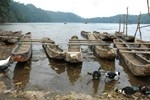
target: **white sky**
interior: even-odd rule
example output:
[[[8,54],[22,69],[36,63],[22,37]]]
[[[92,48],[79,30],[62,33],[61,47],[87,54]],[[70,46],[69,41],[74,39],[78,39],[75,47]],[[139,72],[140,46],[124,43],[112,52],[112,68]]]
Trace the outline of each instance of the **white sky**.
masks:
[[[53,11],[70,12],[74,13],[80,16],[85,18],[100,17],[112,16],[120,14],[126,14],[126,8],[128,7],[129,14],[134,15],[139,15],[141,11],[141,13],[147,13],[147,0],[13,0],[16,1],[20,1],[18,2],[26,4],[30,3],[34,5],[39,8],[46,10]]]

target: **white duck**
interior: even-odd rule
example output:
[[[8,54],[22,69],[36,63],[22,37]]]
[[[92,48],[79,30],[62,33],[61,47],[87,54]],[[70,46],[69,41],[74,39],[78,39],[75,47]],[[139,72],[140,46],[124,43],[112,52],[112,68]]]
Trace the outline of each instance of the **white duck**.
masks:
[[[10,55],[8,58],[4,60],[0,60],[0,66],[7,66],[11,57]]]

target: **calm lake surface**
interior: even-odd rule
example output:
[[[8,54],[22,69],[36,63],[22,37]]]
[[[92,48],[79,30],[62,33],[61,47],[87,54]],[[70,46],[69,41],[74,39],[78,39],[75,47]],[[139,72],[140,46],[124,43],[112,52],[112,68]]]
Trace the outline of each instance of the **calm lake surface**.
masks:
[[[148,77],[137,77],[133,76],[125,65],[120,62],[117,58],[113,61],[109,61],[100,59],[93,55],[92,51],[86,46],[82,46],[83,54],[83,58],[84,60],[82,64],[78,65],[71,65],[64,62],[57,61],[50,59],[48,59],[41,45],[33,45],[33,52],[31,60],[28,63],[22,64],[16,62],[12,63],[10,69],[11,71],[7,73],[10,79],[11,88],[25,89],[44,90],[53,91],[53,93],[68,93],[72,91],[81,92],[82,92],[93,95],[94,94],[99,94],[103,92],[112,91],[117,87],[123,87],[129,85],[148,84],[146,85],[150,84],[150,78]],[[5,31],[22,31],[22,33],[32,32],[32,38],[36,39],[40,39],[43,37],[48,37],[55,41],[58,44],[65,50],[67,49],[67,44],[72,35],[76,35],[80,38],[78,39],[82,39],[84,38],[80,35],[81,31],[87,31],[91,32],[96,31],[103,33],[101,32],[107,32],[113,35],[115,31],[118,31],[118,24],[105,24],[101,23],[101,24],[90,23],[86,24],[82,23],[66,23],[68,24],[60,23],[8,23],[4,24],[0,24],[0,29],[4,30]],[[95,81],[91,80],[92,76],[87,75],[87,72],[92,72],[98,69],[100,66],[103,70],[114,71],[120,71],[121,73],[120,83],[114,82],[106,83],[102,81]],[[149,36],[150,28],[148,27],[146,28],[142,28],[141,30],[143,39],[149,41],[150,41],[150,34]],[[133,35],[134,35],[136,28],[137,24],[131,24],[129,25],[128,26],[128,34]],[[137,38],[139,38],[139,33],[137,33]],[[23,66],[25,67],[20,67]]]

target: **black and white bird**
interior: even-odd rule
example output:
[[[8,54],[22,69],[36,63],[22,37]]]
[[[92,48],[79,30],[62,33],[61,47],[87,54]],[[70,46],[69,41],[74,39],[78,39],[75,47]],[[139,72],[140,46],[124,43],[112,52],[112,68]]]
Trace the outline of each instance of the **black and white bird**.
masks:
[[[150,87],[148,86],[143,85],[139,85],[139,90],[142,94],[147,95],[149,95],[150,93]]]
[[[96,71],[94,71],[91,73],[88,72],[88,75],[92,75],[93,79],[96,80],[100,79],[101,75],[100,68]]]
[[[120,72],[119,71],[113,72],[114,71],[109,71],[105,73],[105,77],[106,75],[105,81],[110,81],[114,80],[118,81],[120,78]]]
[[[138,91],[133,88],[134,87],[129,86],[127,86],[119,90],[117,88],[116,92],[121,93],[124,95],[129,96],[130,96],[137,92]]]

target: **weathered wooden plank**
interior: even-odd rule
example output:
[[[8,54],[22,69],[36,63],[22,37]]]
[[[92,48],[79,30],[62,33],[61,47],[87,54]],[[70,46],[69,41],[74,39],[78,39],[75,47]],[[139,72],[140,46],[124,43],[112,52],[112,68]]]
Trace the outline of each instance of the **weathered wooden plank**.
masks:
[[[150,48],[137,48],[133,47],[127,48],[129,47],[119,47],[116,49],[124,49],[131,50],[129,49],[138,50],[150,50]]]
[[[141,44],[150,44],[150,43],[131,43],[127,42],[125,43],[117,42],[119,43],[116,42],[115,44],[128,44],[126,45],[131,44],[131,45],[134,44],[132,45]]]
[[[131,51],[119,50],[120,52],[125,53],[137,53],[146,54],[150,54],[150,51]]]
[[[84,40],[80,39],[77,40],[69,39],[69,41],[101,41],[99,40],[86,40],[82,39]]]
[[[24,40],[19,42],[43,42],[42,40],[40,39],[32,39],[30,40]],[[48,42],[44,42],[45,43],[53,43],[55,41],[50,41]]]
[[[11,38],[9,39],[13,38],[14,40],[14,38],[19,39],[19,37],[13,36],[0,36],[2,38]]]
[[[67,43],[101,43],[98,41],[70,41]]]
[[[29,44],[22,44],[25,45],[33,44],[36,45],[40,45],[44,44],[51,45],[60,46],[55,44],[50,43],[46,43],[34,42],[29,42]],[[17,43],[21,45],[22,43],[23,42],[19,42]],[[25,43],[27,43],[26,41]]]
[[[111,44],[102,44],[98,43],[100,44],[96,43],[98,44],[94,43],[70,43],[66,45],[78,46],[82,45],[86,45],[90,46],[91,45],[104,46],[109,46]]]

